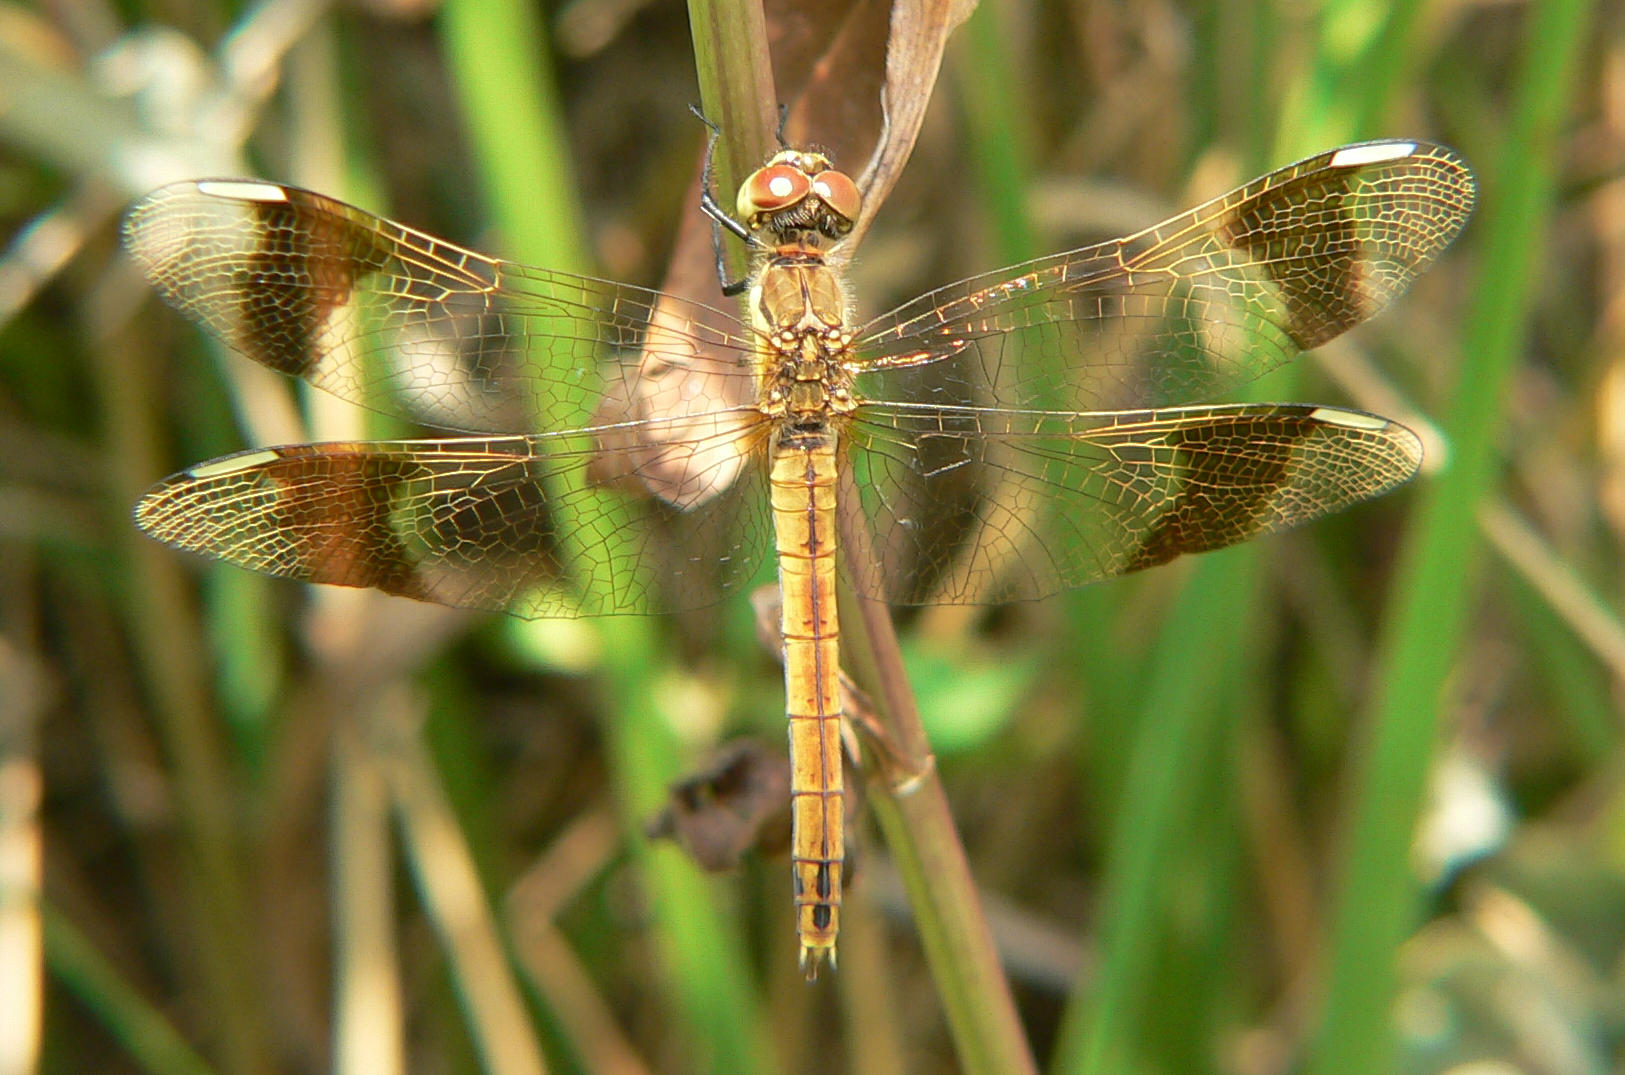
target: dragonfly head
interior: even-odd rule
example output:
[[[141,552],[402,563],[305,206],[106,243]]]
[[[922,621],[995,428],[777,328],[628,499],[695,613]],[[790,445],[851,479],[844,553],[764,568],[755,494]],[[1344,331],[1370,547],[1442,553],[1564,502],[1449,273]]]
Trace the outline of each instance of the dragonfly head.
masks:
[[[820,153],[790,149],[776,154],[767,164],[750,175],[741,186],[737,203],[737,215],[751,231],[767,233],[777,244],[797,239],[837,241],[850,231],[862,207],[862,196],[852,178],[834,168],[828,158]]]

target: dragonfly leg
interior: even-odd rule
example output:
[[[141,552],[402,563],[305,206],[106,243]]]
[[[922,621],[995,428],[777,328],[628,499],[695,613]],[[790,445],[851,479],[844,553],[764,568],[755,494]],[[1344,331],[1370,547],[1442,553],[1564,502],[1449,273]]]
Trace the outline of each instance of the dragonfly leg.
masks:
[[[775,130],[775,138],[781,150],[792,148],[786,140],[786,133],[789,109],[786,103],[781,102],[778,106],[778,120]]]
[[[736,296],[743,292],[748,284],[748,276],[730,281],[723,246],[723,228],[751,246],[761,242],[743,224],[730,215],[716,199],[713,192],[714,178],[715,149],[720,137],[720,128],[706,117],[697,106],[691,105],[689,110],[709,129],[703,169],[700,208],[711,220],[717,277],[723,294],[730,297]]]

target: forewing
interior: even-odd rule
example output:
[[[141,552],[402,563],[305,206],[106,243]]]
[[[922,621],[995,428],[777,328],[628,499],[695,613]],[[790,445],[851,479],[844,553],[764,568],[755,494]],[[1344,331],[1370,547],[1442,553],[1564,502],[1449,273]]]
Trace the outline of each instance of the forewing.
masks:
[[[1449,149],[1421,142],[1378,142],[1342,147],[1290,166],[1134,236],[1021,264],[935,290],[873,321],[859,335],[868,373],[858,384],[864,398],[1072,411],[1154,408],[1210,401],[1374,315],[1402,292],[1460,231],[1474,205],[1474,179],[1463,161]]]
[[[1359,412],[1304,405],[1237,405],[1093,414],[867,405],[849,425],[858,498],[878,552],[872,563],[847,565],[859,592],[896,604],[950,603],[975,604],[1039,598],[1063,589],[1163,564],[1181,554],[1217,549],[1327,515],[1389,490],[1415,474],[1422,448],[1414,434],[1394,422]]]
[[[252,450],[212,461],[171,476],[146,493],[135,508],[137,525],[160,541],[268,574],[311,582],[364,587],[446,605],[502,611],[528,617],[678,610],[707,605],[752,582],[768,542],[760,479],[741,482],[699,516],[621,492],[588,476],[603,467],[603,453],[560,450],[551,438],[512,436],[363,443],[332,443]],[[647,449],[638,449],[615,478],[636,477],[635,467],[647,462]]]
[[[363,406],[445,428],[481,432],[515,432],[578,428],[609,398],[635,401],[659,389],[658,377],[683,377],[681,392],[690,413],[751,403],[754,386],[748,330],[726,312],[636,287],[490,258],[312,192],[253,179],[178,182],[151,193],[132,209],[123,227],[127,248],[166,300],[239,353]],[[638,418],[669,417],[647,407]]]

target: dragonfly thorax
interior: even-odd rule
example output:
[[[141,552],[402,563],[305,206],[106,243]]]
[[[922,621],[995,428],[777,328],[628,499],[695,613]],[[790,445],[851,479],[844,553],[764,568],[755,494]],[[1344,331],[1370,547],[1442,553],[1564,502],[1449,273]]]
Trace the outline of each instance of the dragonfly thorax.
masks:
[[[799,335],[782,335],[774,339],[766,373],[763,411],[785,418],[830,417],[850,413],[856,405],[853,389],[853,374],[844,361],[849,339],[844,333],[830,334],[807,333]]]
[[[849,361],[853,336],[849,326],[849,300],[838,274],[818,258],[804,255],[771,256],[763,265],[750,292],[750,314],[762,342],[762,410],[783,417],[827,416],[851,412],[855,405]]]

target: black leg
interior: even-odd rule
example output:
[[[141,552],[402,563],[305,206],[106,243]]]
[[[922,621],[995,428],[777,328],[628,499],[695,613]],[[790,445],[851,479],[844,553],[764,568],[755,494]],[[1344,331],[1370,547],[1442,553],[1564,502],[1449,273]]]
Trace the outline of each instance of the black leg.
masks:
[[[727,213],[713,195],[715,146],[720,137],[720,129],[695,106],[691,105],[691,111],[709,130],[702,177],[700,208],[712,221],[714,251],[717,276],[723,295],[731,297],[742,293],[748,284],[748,277],[730,281],[723,246],[723,228],[750,245],[755,246],[759,241],[744,225]]]
[[[788,118],[788,106],[781,102],[778,107],[778,121],[775,131],[775,137],[781,150],[790,149],[785,136]]]

